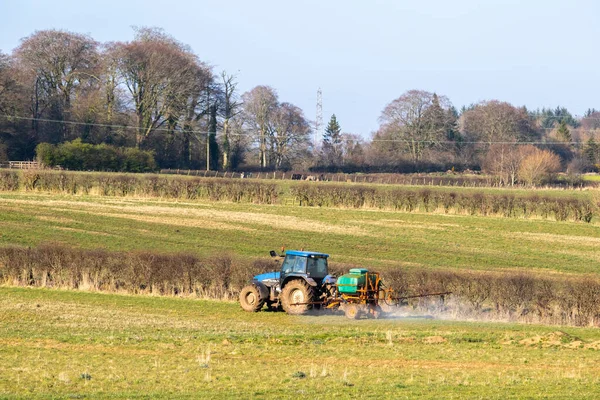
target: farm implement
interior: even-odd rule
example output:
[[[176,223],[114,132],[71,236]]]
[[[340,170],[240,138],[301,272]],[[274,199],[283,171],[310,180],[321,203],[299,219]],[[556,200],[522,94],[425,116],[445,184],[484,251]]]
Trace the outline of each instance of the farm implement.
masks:
[[[342,311],[348,318],[357,319],[362,317],[379,318],[383,312],[407,299],[434,296],[444,296],[451,292],[422,294],[411,296],[398,297],[393,290],[385,287],[378,272],[372,272],[365,268],[352,268],[348,273],[337,278],[329,274],[327,261],[329,256],[323,253],[291,250],[278,257],[275,251],[271,251],[271,256],[284,258],[280,271],[256,275],[250,284],[244,287],[240,293],[240,304],[243,309],[250,312],[260,311],[265,305],[272,311],[281,309],[289,314],[300,315],[315,310]]]

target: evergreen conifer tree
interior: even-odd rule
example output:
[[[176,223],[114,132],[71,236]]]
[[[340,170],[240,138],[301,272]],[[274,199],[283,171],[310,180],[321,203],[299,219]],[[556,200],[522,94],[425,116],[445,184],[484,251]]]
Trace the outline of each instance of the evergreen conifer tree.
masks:
[[[431,104],[424,113],[423,117],[426,127],[427,137],[431,142],[426,145],[431,145],[435,142],[442,139],[447,132],[448,125],[447,121],[449,114],[440,106],[439,98],[436,93],[434,93],[431,102]]]
[[[336,166],[342,164],[342,139],[341,128],[334,113],[333,114],[325,130],[323,137],[323,154],[324,160],[327,165]]]
[[[572,141],[572,137],[567,125],[566,121],[562,120],[559,124],[559,126],[557,132],[558,137],[566,142],[570,142]]]
[[[600,145],[595,141],[593,136],[588,139],[585,145],[584,151],[583,151],[585,159],[593,165],[595,165],[600,162]]]

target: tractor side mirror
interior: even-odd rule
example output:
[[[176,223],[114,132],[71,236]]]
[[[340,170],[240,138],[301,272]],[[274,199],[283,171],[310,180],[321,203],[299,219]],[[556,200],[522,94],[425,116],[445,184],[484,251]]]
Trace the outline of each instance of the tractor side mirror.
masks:
[[[273,250],[272,250],[269,252],[270,256],[274,258],[278,256],[276,252]]]

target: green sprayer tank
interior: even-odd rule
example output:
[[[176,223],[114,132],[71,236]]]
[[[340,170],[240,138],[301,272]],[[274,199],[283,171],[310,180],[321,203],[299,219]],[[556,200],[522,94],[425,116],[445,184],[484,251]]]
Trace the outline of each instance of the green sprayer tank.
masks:
[[[364,288],[365,286],[368,270],[364,268],[354,268],[349,270],[349,274],[346,274],[339,277],[336,284],[338,288],[338,292],[344,294],[355,294],[360,289]],[[373,274],[374,275],[369,275],[369,278],[375,286],[377,277]]]

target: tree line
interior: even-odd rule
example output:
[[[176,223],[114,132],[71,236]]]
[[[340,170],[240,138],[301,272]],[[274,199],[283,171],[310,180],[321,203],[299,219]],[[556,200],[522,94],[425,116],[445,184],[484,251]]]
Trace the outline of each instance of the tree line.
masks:
[[[497,100],[486,101],[457,109],[446,96],[421,90],[409,90],[392,101],[382,110],[379,127],[368,140],[362,135],[344,132],[336,116],[332,116],[318,145],[312,142],[313,124],[299,107],[280,99],[276,90],[266,84],[239,94],[237,78],[226,72],[217,73],[186,45],[159,29],[136,27],[132,41],[101,43],[87,35],[59,30],[38,31],[25,38],[11,54],[0,53],[0,160],[34,160],[41,143],[46,155],[42,161],[68,164],[70,168],[114,170],[125,162],[85,166],[59,152],[62,156],[48,156],[49,146],[65,145],[79,155],[97,145],[138,149],[140,155],[153,154],[156,167],[222,170],[301,170],[357,172],[403,172],[461,170],[482,170],[500,177],[505,185],[519,182],[538,183],[559,171],[578,173],[597,170],[600,166],[600,147],[596,138],[600,125],[600,112],[590,108],[582,118],[576,118],[565,108],[530,110]]]

